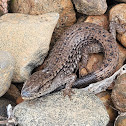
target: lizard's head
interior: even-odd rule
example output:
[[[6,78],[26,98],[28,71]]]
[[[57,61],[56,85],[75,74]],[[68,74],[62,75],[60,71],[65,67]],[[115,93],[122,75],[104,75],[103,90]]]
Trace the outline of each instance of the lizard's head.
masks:
[[[49,91],[48,92],[51,82],[51,76],[50,72],[43,70],[42,71],[38,71],[32,74],[28,80],[24,83],[21,93],[22,97],[24,100],[28,100],[36,98],[44,95],[48,93]]]

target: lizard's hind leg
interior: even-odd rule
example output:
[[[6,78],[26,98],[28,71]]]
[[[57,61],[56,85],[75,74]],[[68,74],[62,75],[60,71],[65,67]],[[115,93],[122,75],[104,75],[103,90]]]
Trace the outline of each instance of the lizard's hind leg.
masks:
[[[74,93],[71,88],[72,88],[72,86],[74,83],[76,79],[76,74],[72,73],[74,74],[69,75],[64,78],[64,80],[66,84],[65,89],[63,89],[63,92],[64,98],[67,94],[71,100],[71,93]]]

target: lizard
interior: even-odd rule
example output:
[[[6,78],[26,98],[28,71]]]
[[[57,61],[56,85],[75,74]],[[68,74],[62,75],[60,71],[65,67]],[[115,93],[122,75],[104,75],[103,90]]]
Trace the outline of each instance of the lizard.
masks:
[[[70,97],[73,92],[71,89],[72,86],[75,87],[79,85],[81,86],[96,82],[108,77],[113,73],[118,63],[119,56],[119,52],[116,41],[112,35],[108,31],[103,29],[104,28],[95,24],[84,22],[85,23],[75,24],[73,25],[64,32],[61,37],[56,43],[45,60],[43,64],[44,67],[40,70],[36,72],[34,72],[24,84],[21,93],[22,97],[24,100],[28,100],[43,96],[53,91],[59,87],[65,85],[65,89],[63,89],[63,93],[65,97],[67,95]],[[88,74],[82,78],[76,79],[77,77],[75,72],[78,67],[78,65],[80,61],[84,63],[85,64],[87,64],[88,54],[91,53],[95,53],[103,51],[104,57],[103,63],[100,68],[93,72]]]

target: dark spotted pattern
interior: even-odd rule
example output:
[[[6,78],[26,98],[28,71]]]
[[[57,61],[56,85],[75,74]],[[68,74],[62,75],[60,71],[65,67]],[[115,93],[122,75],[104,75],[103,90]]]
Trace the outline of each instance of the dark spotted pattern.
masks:
[[[80,24],[76,24],[71,27],[66,31],[65,31],[60,39],[56,43],[54,47],[51,51],[47,59],[45,60],[44,65],[44,70],[34,73],[30,78],[25,84],[23,89],[27,87],[27,90],[32,90],[28,88],[30,85],[34,85],[33,89],[34,87],[35,89],[36,85],[42,85],[38,89],[42,88],[45,90],[51,85],[50,81],[54,79],[60,71],[63,71],[64,76],[65,75],[69,75],[73,73],[78,67],[78,64],[84,54],[81,53],[83,53],[87,54],[92,53],[103,51],[104,55],[104,59],[103,64],[100,69],[99,69],[92,73],[82,78],[78,79],[75,83],[75,85],[79,85],[80,83],[87,84],[103,79],[109,76],[113,73],[114,69],[118,63],[118,50],[117,45],[115,40],[108,31],[104,30],[103,29],[103,28],[94,24],[88,23],[82,23]]]

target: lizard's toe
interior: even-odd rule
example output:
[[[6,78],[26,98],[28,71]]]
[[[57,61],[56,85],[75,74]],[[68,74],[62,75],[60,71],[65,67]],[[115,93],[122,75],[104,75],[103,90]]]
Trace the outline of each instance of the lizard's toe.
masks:
[[[73,89],[63,89],[63,96],[65,97],[67,94],[71,101],[71,98],[72,94],[76,94],[71,90]]]

